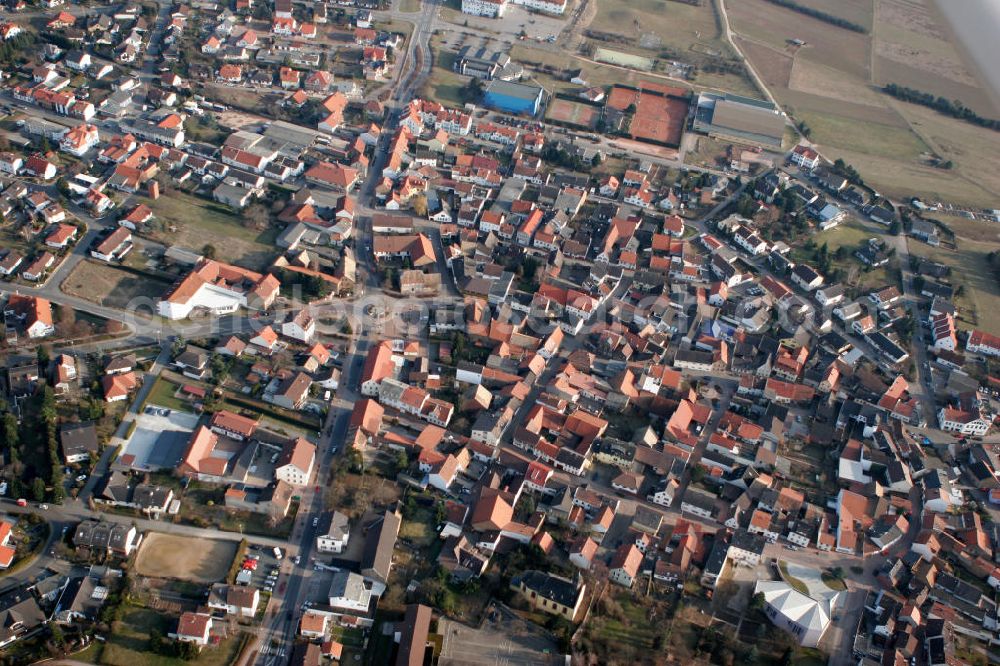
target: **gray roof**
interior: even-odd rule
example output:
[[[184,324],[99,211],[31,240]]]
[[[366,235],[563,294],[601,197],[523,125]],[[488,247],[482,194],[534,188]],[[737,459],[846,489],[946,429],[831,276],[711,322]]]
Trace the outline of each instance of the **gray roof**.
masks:
[[[387,581],[392,562],[392,556],[401,522],[399,515],[390,511],[386,511],[383,517],[375,524],[370,527],[361,562],[361,573],[380,579],[383,583]]]

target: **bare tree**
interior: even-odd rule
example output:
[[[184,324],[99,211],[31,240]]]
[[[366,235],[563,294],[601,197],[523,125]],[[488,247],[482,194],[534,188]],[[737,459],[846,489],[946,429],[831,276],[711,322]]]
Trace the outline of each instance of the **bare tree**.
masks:
[[[270,223],[270,215],[267,209],[263,205],[255,203],[249,206],[243,213],[243,223],[245,227],[256,230],[261,231],[267,228]]]

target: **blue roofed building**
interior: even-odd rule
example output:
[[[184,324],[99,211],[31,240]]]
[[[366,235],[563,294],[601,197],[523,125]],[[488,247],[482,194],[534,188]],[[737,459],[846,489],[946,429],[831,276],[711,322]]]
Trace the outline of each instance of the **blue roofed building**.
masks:
[[[543,89],[538,86],[498,80],[493,80],[487,85],[483,98],[483,105],[501,111],[516,114],[528,114],[533,116],[538,113],[544,93]]]

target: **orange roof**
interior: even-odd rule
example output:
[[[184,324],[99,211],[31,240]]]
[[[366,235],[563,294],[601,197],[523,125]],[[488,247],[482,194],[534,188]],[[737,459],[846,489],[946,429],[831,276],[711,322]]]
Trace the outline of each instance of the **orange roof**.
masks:
[[[193,636],[202,637],[206,635],[211,622],[211,616],[206,614],[202,614],[191,612],[184,612],[179,619],[177,634],[181,636]]]
[[[633,578],[637,575],[639,567],[643,558],[641,551],[632,543],[625,543],[618,548],[610,565],[610,569],[623,569],[629,576]]]
[[[300,622],[300,630],[303,632],[321,633],[325,631],[327,624],[327,615],[309,610],[303,615]]]
[[[134,372],[114,375],[110,376],[106,375],[102,377],[102,385],[106,401],[127,396],[130,391],[136,387],[137,381]]]
[[[205,463],[211,460],[210,456],[218,441],[217,435],[204,426],[199,426],[192,435],[180,466],[183,471],[200,472],[206,471]]]
[[[290,464],[303,471],[307,471],[311,469],[315,458],[316,446],[304,438],[299,437],[285,445],[281,459],[278,464],[279,467]]]
[[[361,383],[372,381],[378,382],[387,377],[392,377],[394,366],[392,359],[391,342],[384,341],[369,351],[362,373],[361,379]]]
[[[513,517],[513,508],[494,489],[484,488],[482,495],[477,503],[470,522],[476,529],[503,529],[510,523]]]
[[[231,432],[232,432],[248,437],[253,434],[258,424],[257,420],[225,410],[214,413],[209,425]]]

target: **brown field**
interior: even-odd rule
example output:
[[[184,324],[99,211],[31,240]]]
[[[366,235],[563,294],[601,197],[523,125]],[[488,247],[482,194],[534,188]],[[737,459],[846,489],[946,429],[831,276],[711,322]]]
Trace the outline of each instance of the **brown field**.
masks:
[[[62,282],[61,289],[66,293],[109,307],[125,309],[131,301],[141,300],[143,305],[155,304],[170,285],[166,283],[143,277],[115,268],[109,265],[88,260],[80,262]]]
[[[753,64],[757,72],[769,87],[788,88],[793,71],[794,60],[792,56],[766,45],[743,38],[737,38],[737,44],[742,51]]]
[[[941,213],[935,213],[927,216],[941,222],[954,232],[959,238],[974,242],[1000,243],[1000,224],[996,223],[970,219],[963,217]]]
[[[600,116],[600,108],[564,99],[554,98],[549,105],[546,115],[547,120],[569,124],[590,129],[594,128]]]
[[[235,556],[237,546],[236,542],[198,539],[155,532],[149,532],[143,542],[136,559],[136,570],[139,574],[152,577],[180,579],[203,583],[217,582],[225,578]]]
[[[868,83],[831,67],[802,58],[796,58],[791,69],[788,87],[794,91],[813,95],[824,98],[824,105],[828,104],[825,100],[832,99],[853,104],[885,108],[885,96]]]
[[[727,4],[727,10],[734,30],[758,42],[769,45],[778,50],[783,50],[791,39],[801,39],[808,44],[798,51],[797,58],[803,58],[833,67],[858,78],[867,79],[869,60],[869,36],[832,26],[824,22],[761,0],[740,0],[740,2]]]

